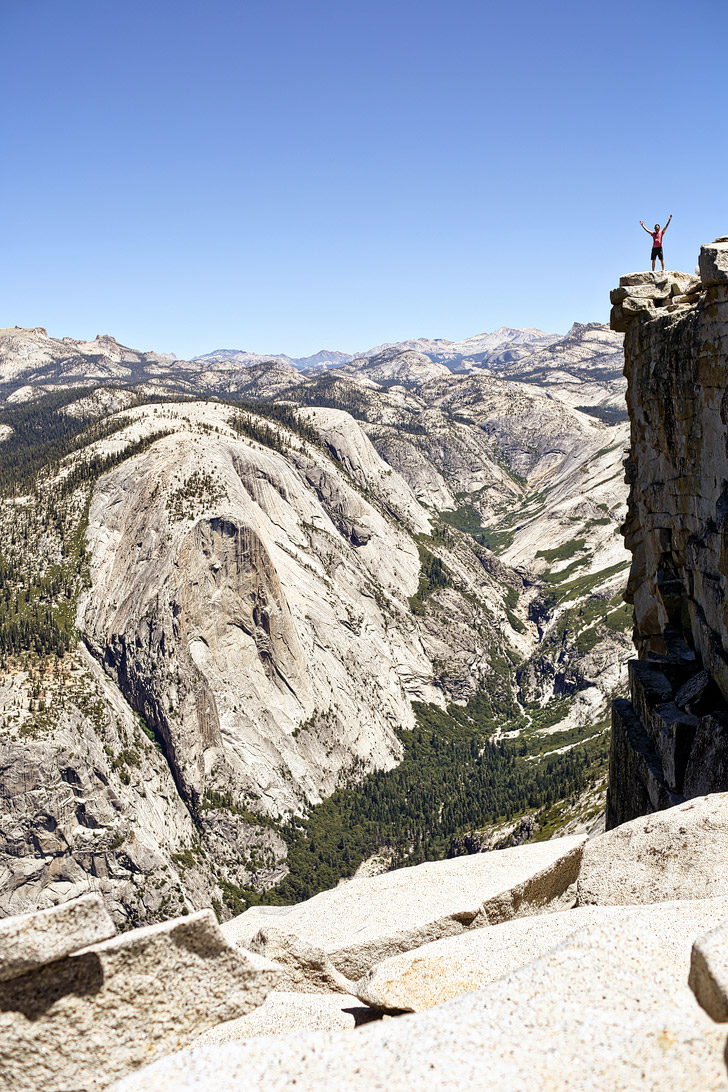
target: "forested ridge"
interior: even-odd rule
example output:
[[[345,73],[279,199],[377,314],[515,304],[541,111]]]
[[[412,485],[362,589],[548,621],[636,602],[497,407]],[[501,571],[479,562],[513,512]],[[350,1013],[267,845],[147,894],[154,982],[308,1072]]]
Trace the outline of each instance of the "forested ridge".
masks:
[[[87,560],[84,542],[91,488],[100,475],[149,447],[166,432],[160,431],[127,444],[123,450],[106,455],[83,450],[95,442],[114,435],[130,423],[124,414],[97,422],[87,415],[73,416],[61,411],[88,392],[82,389],[45,396],[29,404],[4,407],[0,423],[9,425],[13,432],[2,442],[0,469],[0,500],[2,504],[0,554],[0,657],[29,651],[39,655],[63,655],[76,643],[75,614],[76,597],[85,574]],[[76,452],[79,457],[61,474],[62,462]]]

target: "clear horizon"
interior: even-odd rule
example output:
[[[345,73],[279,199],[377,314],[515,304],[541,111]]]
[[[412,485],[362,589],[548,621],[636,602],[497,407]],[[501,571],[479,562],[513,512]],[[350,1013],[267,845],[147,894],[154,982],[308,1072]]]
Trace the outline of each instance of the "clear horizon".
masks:
[[[378,344],[422,337],[458,340],[505,326],[565,333],[573,322],[607,321],[609,290],[622,272],[648,267],[649,240],[638,225],[674,218],[664,243],[667,268],[694,269],[700,244],[728,232],[726,187],[714,184],[728,169],[722,66],[705,47],[728,30],[728,9],[716,0],[693,6],[648,0],[619,20],[604,9],[567,0],[545,8],[531,0],[503,8],[467,0],[448,8],[434,0],[371,0],[366,7],[315,0],[309,3],[213,0],[203,8],[189,0],[131,1],[119,9],[82,0],[62,9],[47,0],[0,11],[5,57],[0,75],[7,165],[1,180],[4,259],[0,273],[0,326],[44,327],[55,336],[90,340],[104,332],[135,348],[195,357],[222,347],[301,358],[325,349],[354,353]]]
[[[340,347],[328,345],[307,353],[287,352],[276,350],[252,348],[248,346],[219,345],[195,355],[199,357],[221,352],[236,351],[255,355],[272,357],[287,356],[293,359],[300,359],[326,352],[336,352],[355,357],[377,347],[385,347],[396,342],[379,341],[365,346],[360,346],[351,351]],[[71,335],[57,332],[44,326],[28,327],[20,327],[16,324],[15,328],[26,329],[45,329],[48,336],[56,340],[61,340],[65,337],[73,337],[74,340],[91,342],[98,336],[110,336],[126,348],[142,352],[172,353],[181,360],[188,360],[192,357],[184,357],[171,350],[160,349],[154,346],[133,345],[116,336],[112,331],[102,331],[90,338],[76,338]],[[428,336],[428,340],[441,340],[451,344],[461,343],[467,340],[492,334],[509,327],[501,326],[489,331],[485,330],[459,338],[448,339]],[[543,330],[531,327],[520,327],[519,330],[538,329],[539,333],[565,337],[569,331]],[[404,342],[420,339],[420,335],[399,339]]]

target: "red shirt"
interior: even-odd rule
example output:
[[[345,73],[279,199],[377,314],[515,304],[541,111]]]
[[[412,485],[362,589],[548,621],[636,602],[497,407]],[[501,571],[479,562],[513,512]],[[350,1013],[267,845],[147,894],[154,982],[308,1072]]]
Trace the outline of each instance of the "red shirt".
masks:
[[[651,233],[653,240],[653,247],[656,248],[661,247],[662,243],[663,234],[665,229],[661,229],[663,230],[652,232]]]

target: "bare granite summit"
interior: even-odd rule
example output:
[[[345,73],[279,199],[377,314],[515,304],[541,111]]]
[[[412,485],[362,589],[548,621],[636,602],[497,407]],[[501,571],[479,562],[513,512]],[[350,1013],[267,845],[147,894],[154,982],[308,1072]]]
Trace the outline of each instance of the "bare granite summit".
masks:
[[[593,926],[611,928],[616,937],[624,924],[633,930],[642,925],[646,933],[661,940],[666,960],[672,955],[676,980],[687,980],[693,940],[728,919],[728,897],[667,902],[649,906],[583,906],[561,912],[511,920],[494,926],[439,940],[385,960],[375,966],[357,983],[356,992],[362,1002],[377,1010],[392,1013],[421,1011],[443,1003],[462,994],[483,988],[500,977],[534,961],[580,930]]]
[[[304,1092],[479,1092],[487,1087],[503,1092],[724,1092],[728,1086],[722,1053],[726,1037],[699,1007],[685,981],[676,980],[672,956],[641,922],[632,928],[626,921],[620,928],[595,926],[581,931],[534,962],[482,989],[425,1012],[367,1025],[353,1033],[315,1033],[203,1047],[165,1059],[114,1086],[114,1092]]]

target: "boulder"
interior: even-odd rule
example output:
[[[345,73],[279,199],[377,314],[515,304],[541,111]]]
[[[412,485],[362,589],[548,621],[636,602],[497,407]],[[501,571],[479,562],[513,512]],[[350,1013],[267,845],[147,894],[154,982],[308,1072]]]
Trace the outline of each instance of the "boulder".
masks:
[[[711,682],[709,673],[705,670],[701,670],[685,682],[675,695],[675,704],[681,708],[689,710],[691,705],[699,701],[704,694]]]
[[[383,961],[374,967],[357,983],[356,992],[361,1001],[375,1009],[390,1013],[419,1011],[445,1002],[461,994],[479,989],[540,957],[580,929],[594,925],[610,927],[617,937],[625,920],[632,928],[641,922],[648,933],[659,938],[667,954],[674,957],[676,978],[684,982],[688,974],[692,941],[696,936],[728,919],[728,896],[713,899],[667,902],[652,907],[586,906],[562,912],[514,920],[431,943]]]
[[[619,286],[624,287],[631,288],[639,286],[649,286],[654,288],[661,287],[667,284],[669,273],[666,271],[641,271],[623,275],[619,278]]]
[[[677,899],[699,899],[728,894],[728,793],[718,793],[693,799],[673,807],[634,819],[586,843],[578,883],[578,905],[600,904],[605,905],[651,903]]]
[[[689,984],[701,1006],[715,1021],[728,1022],[728,921],[724,921],[720,926],[695,941],[692,948]]]
[[[728,282],[728,242],[721,240],[716,240],[715,242],[701,246],[699,258],[699,269],[702,283],[707,286],[722,285]]]
[[[670,295],[669,286],[666,282],[656,285],[652,282],[629,287],[621,286],[610,291],[610,300],[614,305],[622,302],[629,298],[653,299],[659,297],[665,299]]]
[[[337,969],[324,951],[297,936],[282,929],[272,927],[260,929],[248,946],[251,951],[262,954],[275,962],[279,969],[278,988],[292,992],[328,994],[332,993],[351,994],[355,984]]]
[[[362,1024],[381,1018],[381,1013],[363,1005],[357,997],[351,995],[290,993],[277,991],[269,994],[264,1003],[247,1015],[211,1028],[198,1039],[195,1044],[235,1042],[256,1036],[268,1036],[294,1034],[309,1031],[335,1031],[350,1030]]]
[[[656,298],[667,298],[653,296],[645,298],[629,296],[621,304],[623,314],[628,317],[633,316],[648,314],[654,311]]]
[[[538,913],[551,904],[555,910],[565,908],[557,902],[576,880],[586,838],[581,835],[399,869],[372,877],[354,879],[295,906],[284,918],[286,933],[296,937],[317,953],[324,953],[338,971],[352,981],[361,978],[372,965],[389,956],[439,938],[515,917]],[[266,956],[275,951],[281,959],[279,930],[274,931],[274,944],[267,944],[265,929],[251,943],[252,949]],[[320,976],[318,964],[313,969],[314,981]]]
[[[694,291],[696,285],[703,287],[692,275],[676,271],[657,271],[628,274],[620,278],[619,286],[610,292],[610,300],[613,305],[609,323],[614,330],[625,332],[636,318],[652,316],[659,312],[654,309],[665,308],[673,311],[679,304],[672,305],[671,301],[684,299],[686,293]]]
[[[75,900],[35,912],[0,920],[0,981],[6,981],[49,963],[62,959],[75,951],[114,936],[116,928],[101,898],[95,895],[85,895]]]
[[[221,1046],[206,1046],[168,1058],[117,1084],[113,1092],[268,1092],[293,1088],[297,1092],[413,1092],[482,1092],[484,1087],[504,1092],[678,1092],[726,1092],[726,1074],[721,1051],[725,1038],[696,1003],[685,982],[676,981],[671,961],[666,959],[663,946],[640,922],[636,927],[586,929],[535,962],[481,990],[466,995],[430,1011],[364,1027],[352,1035],[314,1033]]]
[[[137,1067],[185,1046],[213,1024],[237,1018],[263,1002],[279,973],[273,964],[259,957],[233,949],[225,942],[211,910],[161,924],[139,929],[86,948],[52,964],[0,984],[0,1071],[12,1092],[65,1092],[69,1089],[98,1090]]]
[[[643,717],[644,707],[649,708],[656,704],[668,702],[673,699],[673,687],[668,677],[653,664],[645,661],[631,660],[628,665],[631,695],[633,703],[638,713]]]
[[[248,947],[249,943],[261,928],[271,925],[280,925],[282,918],[291,911],[292,906],[252,906],[245,912],[227,921],[220,924],[220,930],[225,938],[231,945],[241,947]]]

